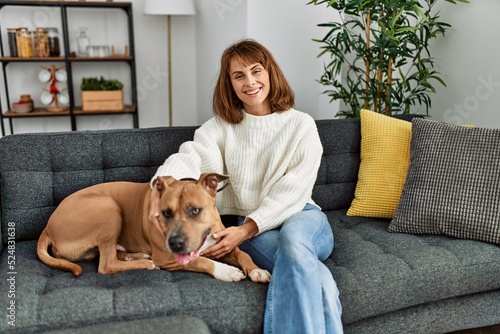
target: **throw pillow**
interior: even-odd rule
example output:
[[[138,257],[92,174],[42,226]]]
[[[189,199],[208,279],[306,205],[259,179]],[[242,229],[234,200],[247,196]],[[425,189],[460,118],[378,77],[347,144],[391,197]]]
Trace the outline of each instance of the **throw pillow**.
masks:
[[[361,134],[360,165],[355,192],[355,196],[347,213],[350,216],[357,216],[387,218],[392,218],[396,210],[403,188],[409,164],[409,157],[411,134],[411,122],[405,121],[366,110],[361,110],[360,116],[361,126]]]
[[[397,232],[421,234],[443,234],[454,237],[479,240],[500,244],[500,129],[471,128],[422,119],[412,120],[413,130],[411,145],[411,162],[400,202],[394,217],[388,228],[389,232]]]

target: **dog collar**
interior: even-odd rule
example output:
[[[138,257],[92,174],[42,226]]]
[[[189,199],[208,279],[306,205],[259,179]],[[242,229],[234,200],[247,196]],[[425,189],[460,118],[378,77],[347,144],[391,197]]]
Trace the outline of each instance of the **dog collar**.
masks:
[[[217,188],[217,192],[219,192],[223,190],[229,185],[229,181],[227,182],[223,185],[223,186],[218,189]]]
[[[221,192],[223,190],[229,185],[229,181],[227,182],[223,185],[223,186],[218,189],[217,188],[217,192]],[[192,178],[184,178],[180,179],[180,181],[197,181],[196,179]]]

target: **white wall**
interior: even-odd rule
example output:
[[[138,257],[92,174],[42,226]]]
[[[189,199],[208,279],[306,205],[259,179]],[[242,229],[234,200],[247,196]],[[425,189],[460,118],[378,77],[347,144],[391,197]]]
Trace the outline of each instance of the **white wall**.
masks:
[[[248,35],[264,44],[273,54],[283,71],[296,95],[296,109],[309,113],[316,119],[333,118],[338,110],[338,103],[329,104],[330,98],[322,93],[326,88],[315,81],[323,74],[324,63],[329,59],[324,57],[317,59],[321,44],[311,40],[323,38],[328,29],[317,27],[317,24],[332,21],[338,20],[338,15],[332,9],[327,9],[322,6],[305,5],[306,1],[286,1],[253,0],[248,1],[249,13]]]
[[[246,1],[236,0],[198,0],[195,1],[197,10],[196,21],[196,63],[198,76],[194,80],[197,84],[197,118],[190,120],[191,124],[201,124],[212,117],[212,97],[215,84],[220,66],[220,58],[223,51],[229,44],[245,36],[247,25],[247,19]]]
[[[200,125],[212,116],[211,99],[222,51],[230,44],[244,37],[254,38],[269,48],[282,68],[296,94],[296,108],[307,112],[317,119],[333,118],[338,109],[338,104],[329,102],[329,98],[320,93],[326,89],[315,81],[320,77],[324,60],[315,58],[320,51],[318,43],[313,42],[312,38],[322,38],[326,30],[315,26],[319,23],[337,20],[334,10],[319,6],[305,5],[309,1],[269,0],[195,0],[198,15],[172,17],[172,60],[174,125]],[[479,126],[498,127],[500,117],[495,108],[500,100],[500,69],[496,60],[499,49],[495,34],[500,29],[500,22],[493,17],[500,10],[500,2],[493,0],[483,0],[466,4],[452,5],[444,1],[438,5],[442,10],[442,19],[452,24],[454,28],[446,37],[433,44],[432,49],[448,87],[437,86],[438,92],[433,98],[432,118],[457,123],[473,123]],[[141,127],[168,126],[167,45],[166,17],[143,15],[144,0],[133,0],[136,50],[137,82]],[[32,118],[15,121],[15,132],[61,131],[70,129],[68,121],[62,118]],[[79,118],[79,129],[129,128],[132,124],[131,116],[95,116]],[[92,35],[108,43],[123,32],[114,30],[113,22],[105,22],[105,27]],[[38,92],[41,88],[36,78],[15,84],[19,87],[32,92]],[[14,15],[5,16],[2,11],[1,16],[2,28],[19,25],[12,19],[19,19]],[[114,70],[110,67],[97,69],[111,75],[123,75],[123,67]],[[85,17],[81,23],[92,27],[99,22],[100,17]],[[27,66],[20,70],[36,75],[37,67],[31,69]],[[23,22],[34,20],[35,16],[22,15]],[[5,89],[1,80],[0,90]]]
[[[498,34],[500,30],[500,22],[497,17],[500,12],[500,2],[496,0],[483,0],[479,1],[472,1],[468,4],[453,5],[443,1],[438,3],[437,7],[441,10],[441,20],[450,23],[453,27],[446,36],[433,44],[431,51],[435,57],[447,86],[436,85],[437,93],[432,100],[433,106],[430,112],[433,119],[458,124],[473,124],[481,127],[500,128],[500,69],[499,58],[500,46]]]

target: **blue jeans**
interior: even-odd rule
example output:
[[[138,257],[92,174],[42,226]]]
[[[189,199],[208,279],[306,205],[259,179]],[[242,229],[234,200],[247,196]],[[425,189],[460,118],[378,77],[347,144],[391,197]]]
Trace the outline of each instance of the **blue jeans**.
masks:
[[[322,262],[330,255],[333,249],[333,234],[325,214],[320,209],[308,203],[303,210],[287,219],[280,228],[268,231],[246,241],[240,245],[240,249],[248,253],[257,265],[272,272],[272,276],[268,289],[264,322],[264,333],[337,334],[342,333],[341,308],[338,289],[330,271]],[[240,217],[238,224],[243,224],[245,217]]]

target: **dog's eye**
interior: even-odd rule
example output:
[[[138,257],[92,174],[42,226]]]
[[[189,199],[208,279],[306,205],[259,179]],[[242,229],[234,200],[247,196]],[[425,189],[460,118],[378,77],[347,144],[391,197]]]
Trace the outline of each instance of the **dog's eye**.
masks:
[[[195,216],[199,214],[201,211],[201,209],[199,208],[192,208],[191,210],[191,214]]]
[[[163,211],[162,212],[162,213],[166,220],[167,219],[172,219],[174,216],[173,212],[171,211],[173,210],[167,209]]]

